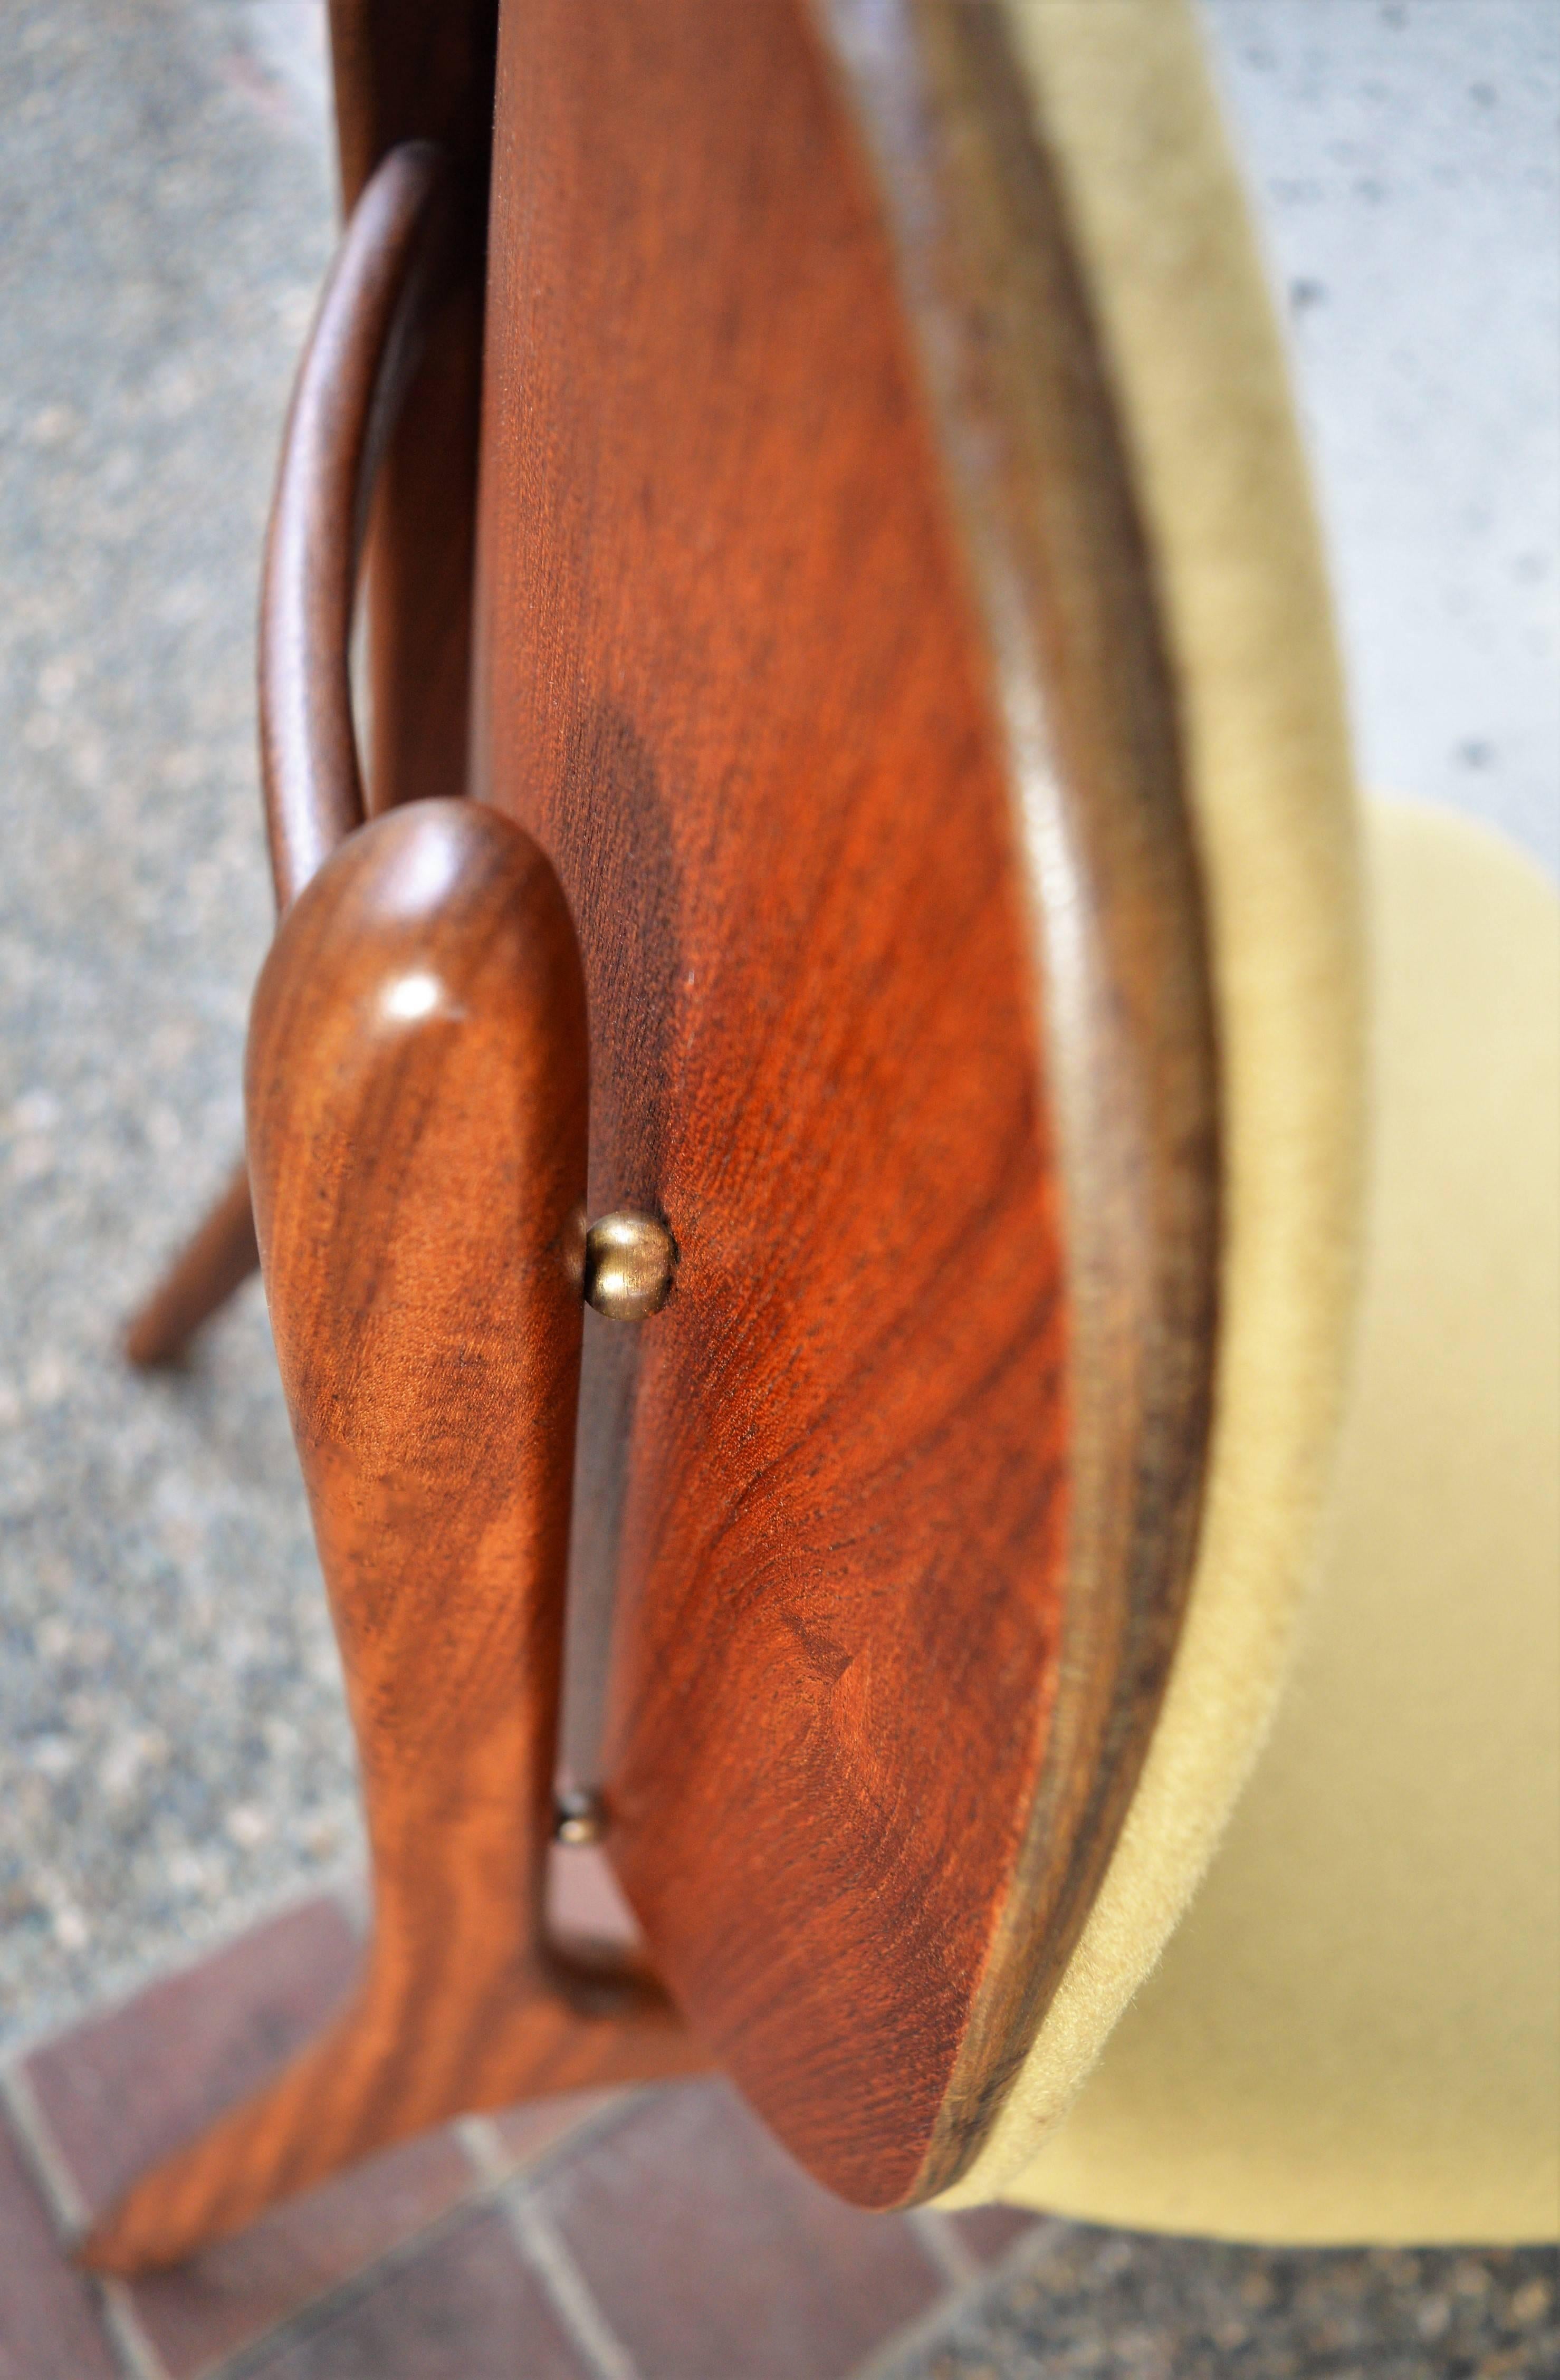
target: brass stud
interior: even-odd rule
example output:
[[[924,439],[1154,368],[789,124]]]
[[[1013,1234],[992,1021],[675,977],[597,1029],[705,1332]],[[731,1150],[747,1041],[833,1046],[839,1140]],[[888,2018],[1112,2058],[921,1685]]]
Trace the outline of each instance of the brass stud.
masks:
[[[583,1281],[583,1297],[599,1313],[612,1319],[640,1321],[656,1313],[664,1304],[672,1287],[676,1263],[676,1247],[667,1227],[647,1215],[615,1211],[591,1225],[586,1236]]]
[[[572,1789],[556,1794],[554,1833],[558,1843],[571,1847],[586,1847],[601,1842],[606,1831],[605,1811],[600,1793],[591,1789]]]

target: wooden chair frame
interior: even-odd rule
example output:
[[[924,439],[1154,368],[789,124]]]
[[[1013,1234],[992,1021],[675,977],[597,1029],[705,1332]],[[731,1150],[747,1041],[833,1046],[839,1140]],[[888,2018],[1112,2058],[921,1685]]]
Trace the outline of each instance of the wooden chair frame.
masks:
[[[281,926],[256,999],[248,1067],[250,1198],[241,1180],[133,1330],[140,1361],[168,1355],[260,1255],[362,1756],[374,1868],[374,1939],[353,2004],[269,2089],[136,2184],[85,2251],[116,2270],[171,2259],[384,2141],[530,2091],[721,2063],[809,2168],[863,2205],[930,2197],[969,2168],[1054,1990],[1117,1834],[1155,1716],[1189,1574],[1211,1407],[1218,1215],[1216,1059],[1203,925],[1158,606],[1082,273],[994,11],[953,1],[536,0],[525,10],[342,0],[332,10],[348,229],[299,375],[278,484],[262,599],[262,759]],[[569,1963],[546,1940],[542,1881],[559,1773],[602,1788],[607,1846],[656,1970]],[[582,1318],[587,1215],[641,1213],[677,1253],[675,1294],[642,1326]],[[365,799],[351,716],[348,629],[366,535],[373,638],[373,759]]]

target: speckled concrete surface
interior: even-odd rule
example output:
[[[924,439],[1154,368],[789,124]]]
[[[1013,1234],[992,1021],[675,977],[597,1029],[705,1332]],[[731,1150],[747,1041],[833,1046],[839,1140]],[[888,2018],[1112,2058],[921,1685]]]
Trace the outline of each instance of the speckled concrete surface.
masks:
[[[138,1382],[115,1359],[116,1323],[223,1174],[238,1142],[238,1051],[249,986],[270,926],[252,759],[252,607],[262,514],[287,375],[332,236],[322,46],[311,0],[9,0],[0,56],[5,303],[0,309],[0,2046],[56,2021],[358,1857],[350,1756],[327,1627],[258,1297],[251,1288],[178,1378]],[[1211,0],[1211,20],[1290,308],[1336,550],[1367,764],[1379,780],[1485,810],[1554,861],[1556,753],[1554,154],[1542,109],[1554,79],[1554,18],[1522,0]],[[1551,2263],[1539,2256],[1279,2256],[1055,2228],[951,2339],[923,2342],[895,2379],[1076,2372],[1245,2374],[1560,2374]]]
[[[1532,2380],[1560,2373],[1560,2336],[1553,2252],[1271,2252],[1129,2235],[1056,2224],[995,2279],[979,2304],[947,2331],[884,2366],[871,2380],[1063,2380],[1063,2375],[1103,2375],[1103,2380]]]
[[[1560,11],[1543,0],[1200,0],[1279,294],[1286,306],[1335,574],[1362,773],[1368,785],[1473,810],[1498,824],[1560,872]]]
[[[312,6],[10,0],[5,11],[1,172],[6,299],[0,310],[0,2039],[56,2019],[354,1852],[351,1765],[330,1639],[258,1296],[252,1287],[183,1377],[149,1383],[128,1376],[113,1345],[117,1323],[239,1147],[238,1055],[249,987],[270,927],[252,759],[252,621],[257,557],[285,384],[333,234],[318,26]]]

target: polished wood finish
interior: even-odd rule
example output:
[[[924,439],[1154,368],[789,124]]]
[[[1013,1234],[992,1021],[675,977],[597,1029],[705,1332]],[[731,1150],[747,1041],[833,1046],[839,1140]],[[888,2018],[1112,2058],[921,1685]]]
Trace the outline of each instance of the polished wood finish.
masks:
[[[582,1290],[586,1050],[578,948],[555,878],[531,841],[488,809],[432,797],[366,825],[347,659],[365,500],[450,255],[450,168],[438,150],[411,143],[384,158],[358,199],[299,371],[272,516],[261,609],[262,757],[274,875],[283,922],[255,998],[249,1062],[249,1143],[272,1321],[345,1664],[368,1812],[375,1905],[373,1944],[357,1996],[335,2026],[266,2089],[138,2182],[82,2251],[100,2268],[131,2270],[174,2259],[353,2159],[427,2124],[531,2093],[683,2070],[702,2061],[657,1986],[637,1965],[568,1962],[547,1945],[545,1910]],[[236,1277],[235,1250],[254,1230],[243,1172],[137,1331],[140,1360],[166,1354]]]
[[[328,15],[343,209],[348,215],[379,164],[392,149],[408,141],[432,140],[447,152],[466,205],[479,225],[486,219],[499,0],[329,0]]]
[[[123,1343],[126,1358],[138,1368],[150,1369],[177,1361],[202,1323],[217,1311],[258,1268],[259,1257],[246,1165],[236,1167],[220,1198],[154,1290],[126,1328]]]
[[[663,1216],[681,1254],[676,1295],[641,1339],[587,1341],[571,1592],[590,1634],[617,1608],[603,1752],[571,1735],[570,1767],[605,1777],[609,1853],[675,1997],[762,2113],[815,2174],[868,2205],[929,2195],[968,2165],[1041,2019],[1104,1867],[1152,1728],[1188,1572],[1211,1390],[1216,1212],[1215,1067],[1202,931],[1167,665],[1109,387],[1059,203],[990,12],[957,5],[810,11],[796,0],[529,0],[502,27],[491,260],[473,782],[549,852],[579,927],[591,1010],[590,1203]]]
[[[435,142],[448,165],[443,271],[422,288],[417,367],[406,385],[407,347],[399,358],[398,416],[382,406],[372,452],[378,476],[354,492],[347,548],[355,573],[366,527],[371,710],[366,808],[374,813],[413,797],[459,795],[466,786],[484,260],[497,0],[330,0],[330,28],[343,210],[348,219],[383,159],[405,142]],[[142,1367],[173,1360],[255,1268],[254,1232],[238,1175],[126,1331],[127,1354]]]
[[[395,1503],[392,1686],[355,1694],[384,1923],[358,2014],[278,2089],[141,2186],[94,2251],[110,2263],[165,2255],[419,2121],[563,2079],[662,2069],[696,2055],[649,1984],[586,2034],[539,1933],[540,1779],[554,1759],[558,1572],[568,1546],[572,1689],[559,1765],[569,1782],[604,1785],[608,1851],[676,2004],[782,2137],[823,2180],[866,2205],[925,2198],[967,2169],[1043,2015],[1114,1845],[1152,1726],[1188,1578],[1212,1393],[1217,1208],[1217,1055],[1170,674],[1112,393],[1060,199],[993,11],[957,0],[530,0],[504,22],[492,232],[472,783],[545,851],[579,937],[591,1040],[589,1206],[659,1216],[677,1245],[676,1293],[642,1330],[587,1318],[572,1528],[562,1400],[533,1467],[555,1583],[524,1586],[541,1682],[504,1670],[521,1714],[502,1740],[518,1834],[463,1763],[491,1611],[450,1572],[445,1599],[420,1600],[411,1554],[481,1489],[441,1390],[407,1403],[420,1493]],[[372,1211],[483,1329],[515,1293],[499,1257],[511,1193],[472,1075],[442,1177],[412,1175],[399,1062],[367,1089],[321,1025],[296,1043],[280,1148],[315,1148],[311,1102],[352,1111],[324,1179],[386,1165]],[[285,1275],[328,1367],[287,1376],[349,1668],[373,1633],[355,1480],[310,1454],[319,1413],[351,1408],[360,1292],[394,1263],[289,1154],[265,1194],[317,1217],[311,1273]],[[351,981],[396,983],[384,937],[405,880],[382,916],[360,885],[288,971],[276,1015],[347,1013]],[[339,790],[349,743],[341,579],[288,654],[297,687],[331,689],[299,746]],[[547,1038],[534,924],[510,1058]],[[424,935],[471,934],[460,869]],[[417,1883],[418,1838],[450,1846],[435,1895]],[[356,835],[318,882],[341,883],[390,820]],[[458,1179],[458,1245],[434,1263],[438,1231]],[[366,1401],[398,1428],[395,1363]],[[313,2095],[340,2070],[323,2130]],[[469,1839],[446,1818],[480,1798]]]
[[[330,26],[343,205],[348,215],[384,158],[401,143],[433,140],[450,161],[453,219],[448,269],[426,330],[423,359],[388,446],[375,497],[367,563],[372,728],[368,804],[376,812],[413,797],[457,795],[466,786],[471,602],[481,392],[482,298],[498,0],[330,0]]]
[[[431,2123],[536,2093],[676,2070],[701,2061],[663,1996],[641,1977],[568,1968],[543,1938],[543,1873],[551,1837],[564,1575],[580,1324],[586,1099],[585,1003],[572,926],[553,872],[529,838],[491,812],[465,801],[423,803],[369,824],[336,851],[285,917],[257,990],[246,1073],[250,1157],[273,1329],[346,1672],[372,1853],[374,1925],[361,1982],[337,2022],[268,2087],[140,2180],[87,2241],[86,2260],[108,2271],[167,2263],[357,2157]]]
[[[457,191],[447,153],[424,142],[391,152],[359,195],[304,347],[286,424],[262,576],[259,669],[261,766],[274,884],[280,911],[367,812],[353,708],[350,640],[363,535],[384,456],[409,390],[420,387],[430,323],[437,323],[458,254]],[[126,1331],[128,1359],[143,1368],[170,1361],[252,1271],[260,1260],[244,1167]],[[411,541],[380,538],[386,566]],[[411,769],[416,752],[408,726],[406,762]],[[464,778],[436,790],[459,792]]]
[[[1195,1549],[1213,1375],[1219,1213],[1217,1060],[1197,863],[1180,788],[1181,759],[1171,675],[1110,381],[1058,187],[996,7],[931,0],[822,0],[834,56],[870,144],[1000,690],[1015,795],[1027,815],[1047,982],[1051,1087],[1064,1184],[1074,1327],[1072,1510],[1064,1677],[1018,1872],[928,2158],[929,2174],[955,2171],[984,2132],[1075,1942],[1124,1815],[1168,1669]]]
[[[386,156],[358,200],[331,270],[295,383],[270,519],[260,605],[260,744],[269,843],[278,910],[285,910],[328,855],[366,816],[352,700],[350,643],[360,544],[378,454],[417,365],[449,238],[448,161],[431,144],[408,142]]]

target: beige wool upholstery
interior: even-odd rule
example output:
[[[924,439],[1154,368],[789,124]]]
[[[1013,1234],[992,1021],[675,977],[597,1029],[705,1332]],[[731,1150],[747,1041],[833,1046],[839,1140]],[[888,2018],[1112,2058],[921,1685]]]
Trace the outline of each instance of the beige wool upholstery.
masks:
[[[970,2204],[1003,2193],[1062,2117],[1183,1912],[1257,1754],[1279,1689],[1331,1476],[1351,1339],[1363,1184],[1364,993],[1358,828],[1330,607],[1281,347],[1191,19],[1178,0],[1005,0],[1042,137],[1055,159],[1109,360],[1162,597],[1185,737],[1194,830],[1206,893],[1220,1042],[1224,1228],[1214,1426],[1199,1552],[1179,1648],[1144,1770],[1102,1889],[1032,2050],[974,2168],[944,2203]]]
[[[1387,814],[1374,830],[1374,1185],[1358,1384],[1340,1457],[1339,1424],[1357,1324],[1367,1103],[1362,877],[1328,605],[1278,341],[1190,16],[1181,0],[1004,0],[1042,134],[1056,161],[1110,363],[1157,573],[1181,708],[1219,1013],[1225,1221],[1215,1422],[1208,1495],[1184,1633],[1143,1775],[1094,1911],[1002,2119],[951,2204],[1000,2195],[1093,2220],[1266,2240],[1526,2240],[1555,2228],[1560,2116],[1560,1523],[1556,1511],[1560,949],[1554,896],[1528,867],[1482,832],[1424,813]]]
[[[1384,809],[1373,827],[1376,1036],[1373,1186],[1360,1354],[1326,1560],[1269,1742],[1188,1915],[1115,2034],[1070,2118],[1006,2189],[1011,2197],[1076,2216],[1138,2227],[1278,2241],[1511,2241],[1553,2237],[1560,2221],[1560,901],[1536,868],[1483,829],[1429,810]]]

